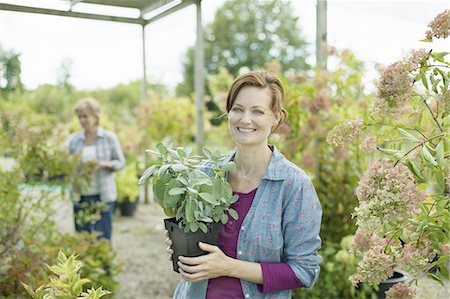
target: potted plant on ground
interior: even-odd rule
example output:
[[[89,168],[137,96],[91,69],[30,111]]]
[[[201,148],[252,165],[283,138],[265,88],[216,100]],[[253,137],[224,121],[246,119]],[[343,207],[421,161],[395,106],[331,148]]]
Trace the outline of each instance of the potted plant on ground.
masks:
[[[228,215],[235,219],[239,218],[237,212],[229,206],[239,198],[232,194],[232,189],[226,178],[226,173],[235,169],[234,162],[223,163],[224,156],[219,152],[212,153],[206,149],[202,150],[209,161],[202,161],[200,156],[190,156],[191,148],[179,148],[173,149],[160,143],[155,150],[148,150],[159,157],[160,161],[145,170],[139,181],[141,185],[147,178],[152,177],[152,186],[155,199],[162,208],[167,216],[172,217],[164,220],[166,227],[173,242],[173,269],[178,272],[177,260],[179,255],[193,257],[206,253],[198,248],[198,241],[217,245],[217,240],[221,225],[228,222]]]
[[[122,216],[133,216],[136,210],[139,199],[139,186],[137,185],[138,177],[136,168],[134,164],[128,164],[125,168],[118,172],[116,176],[117,188],[118,192],[117,205],[120,210]]]

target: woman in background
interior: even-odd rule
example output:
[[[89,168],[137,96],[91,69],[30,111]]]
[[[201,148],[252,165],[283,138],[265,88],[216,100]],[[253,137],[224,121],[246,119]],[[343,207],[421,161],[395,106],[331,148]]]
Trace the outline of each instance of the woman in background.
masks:
[[[113,173],[119,170],[125,166],[125,160],[120,143],[115,133],[106,130],[99,126],[100,112],[100,108],[98,102],[92,98],[82,98],[76,105],[75,112],[83,129],[71,135],[67,142],[69,154],[81,154],[80,169],[88,164],[92,166],[91,179],[86,186],[74,190],[79,196],[79,200],[74,200],[74,207],[75,225],[76,231],[81,231],[96,232],[100,233],[100,238],[111,240],[112,230],[112,218],[114,207],[114,203],[117,197],[117,190]],[[107,207],[101,211],[99,220],[94,223],[89,222],[85,223],[78,223],[77,216],[83,213],[88,213],[92,210],[92,206],[98,203],[104,203]]]

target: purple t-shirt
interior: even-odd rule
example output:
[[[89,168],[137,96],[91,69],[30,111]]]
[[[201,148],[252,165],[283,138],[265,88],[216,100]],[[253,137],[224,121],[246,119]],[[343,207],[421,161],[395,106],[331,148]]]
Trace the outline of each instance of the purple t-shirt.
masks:
[[[257,190],[257,188],[248,193],[232,192],[239,196],[239,200],[232,204],[230,207],[236,210],[239,216],[238,220],[229,217],[229,221],[223,225],[219,234],[218,243],[224,254],[235,259],[237,255],[237,249],[238,237],[243,221],[251,206]],[[263,275],[263,285],[258,285],[258,289],[262,292],[267,292],[298,288],[303,287],[302,283],[298,280],[294,273],[288,264],[284,263],[270,263],[260,262]],[[224,276],[209,280],[206,295],[206,299],[244,298],[243,292],[240,279]]]

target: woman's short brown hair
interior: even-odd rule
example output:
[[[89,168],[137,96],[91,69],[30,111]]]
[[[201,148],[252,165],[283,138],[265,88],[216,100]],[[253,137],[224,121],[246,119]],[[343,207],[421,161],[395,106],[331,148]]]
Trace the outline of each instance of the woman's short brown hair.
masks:
[[[226,111],[230,112],[238,94],[243,87],[250,86],[257,87],[263,89],[267,88],[270,92],[272,96],[271,106],[271,110],[275,113],[281,112],[281,117],[277,127],[284,123],[287,117],[287,111],[283,108],[283,104],[285,99],[284,90],[281,81],[274,75],[266,71],[253,71],[240,76],[236,79],[232,84],[228,92],[226,106]]]
[[[78,101],[75,107],[75,112],[77,115],[82,111],[86,111],[93,116],[97,118],[98,122],[100,118],[100,108],[99,104],[96,99],[89,97],[85,97],[87,98],[83,98]]]

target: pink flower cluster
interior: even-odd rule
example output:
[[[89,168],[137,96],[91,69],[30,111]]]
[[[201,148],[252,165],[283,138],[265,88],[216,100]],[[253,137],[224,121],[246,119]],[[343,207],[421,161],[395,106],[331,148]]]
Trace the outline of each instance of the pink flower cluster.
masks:
[[[357,138],[358,138],[361,132],[363,125],[363,120],[361,119],[354,120],[348,121],[338,126],[334,127],[327,137],[327,142],[334,146],[340,146],[349,143],[353,142]]]
[[[354,274],[349,277],[350,282],[356,287],[360,282],[366,282],[372,285],[378,285],[382,281],[392,276],[394,270],[395,264],[391,255],[384,253],[384,246],[380,245],[375,245],[370,248],[365,254],[362,259],[358,264],[357,270]]]
[[[429,26],[431,30],[426,31],[426,39],[430,41],[432,41],[433,36],[439,39],[440,38],[446,38],[449,36],[450,30],[450,12],[449,10],[445,10],[445,11],[437,15],[434,20],[430,22],[428,26]]]
[[[407,283],[397,283],[392,286],[385,294],[386,294],[386,299],[411,299],[415,298],[416,294],[416,293],[415,289],[410,287]]]
[[[401,60],[394,63],[385,68],[381,73],[380,78],[377,84],[377,93],[378,97],[385,100],[390,108],[395,108],[400,106],[404,101],[410,97],[413,91],[414,73],[419,68],[421,63],[429,57],[429,53],[424,49],[420,49],[418,50],[413,50]]]
[[[363,229],[359,228],[358,228],[353,238],[353,241],[350,248],[350,251],[355,254],[358,255],[361,253],[363,253],[368,250],[373,246],[386,246],[388,241],[384,238],[379,237],[374,233],[370,233]]]
[[[381,74],[379,80],[377,84],[377,95],[388,103],[389,107],[397,107],[408,98],[409,98],[413,91],[413,86],[414,78],[410,74],[411,69],[409,64],[403,61],[397,61],[384,69]]]
[[[426,193],[422,191],[417,190],[413,175],[406,166],[399,164],[395,167],[386,160],[377,159],[370,162],[364,175],[360,181],[356,191],[359,203],[359,207],[356,208],[357,223],[362,228],[372,231],[376,230],[385,221],[402,222],[404,218],[414,213],[418,206],[418,203],[422,201],[426,198]]]

